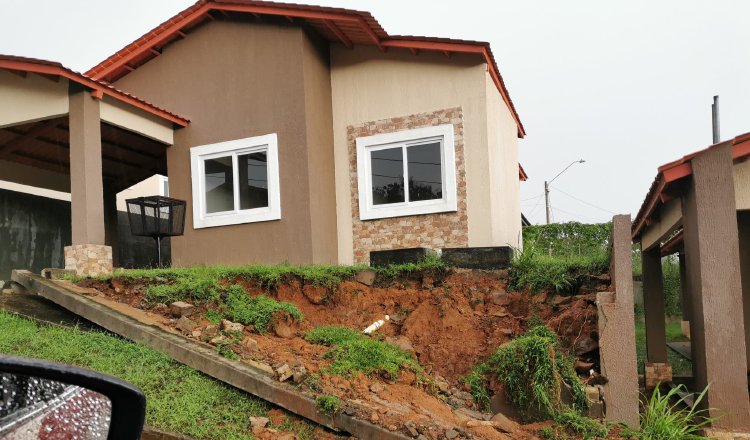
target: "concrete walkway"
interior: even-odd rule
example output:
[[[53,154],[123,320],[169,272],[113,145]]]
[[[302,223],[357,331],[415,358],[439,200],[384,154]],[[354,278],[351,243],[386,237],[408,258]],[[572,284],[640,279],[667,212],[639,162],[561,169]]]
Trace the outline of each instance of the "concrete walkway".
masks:
[[[69,311],[46,299],[34,294],[21,292],[9,288],[0,291],[0,310],[7,312],[16,314],[23,317],[47,324],[60,325],[67,327],[75,327],[85,330],[93,330],[106,331],[105,329]]]

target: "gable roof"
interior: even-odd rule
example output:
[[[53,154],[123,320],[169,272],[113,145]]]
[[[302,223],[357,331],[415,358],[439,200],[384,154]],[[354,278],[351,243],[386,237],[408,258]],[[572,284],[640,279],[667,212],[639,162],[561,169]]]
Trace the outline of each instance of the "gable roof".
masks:
[[[735,162],[750,159],[750,133],[746,133],[729,140],[715,144],[703,149],[689,154],[677,160],[663,165],[658,168],[658,172],[640,209],[632,223],[631,234],[633,240],[637,239],[647,225],[653,213],[657,210],[659,206],[674,198],[675,194],[672,188],[685,178],[692,175],[692,169],[691,160],[697,156],[707,151],[729,143],[732,147],[732,157]]]
[[[116,81],[161,54],[161,50],[170,43],[188,36],[190,31],[201,25],[214,20],[220,15],[243,14],[256,17],[269,16],[285,18],[291,22],[299,22],[313,29],[329,41],[340,43],[349,48],[355,45],[373,45],[385,52],[389,47],[410,49],[415,56],[420,50],[440,51],[448,56],[452,53],[473,53],[482,56],[487,64],[492,79],[516,122],[518,137],[525,137],[525,131],[500,73],[489,43],[454,39],[408,36],[389,36],[370,13],[348,9],[254,0],[200,0],[195,4],[176,15],[106,59],[86,72],[86,76],[110,83]]]
[[[55,77],[62,77],[79,84],[93,91],[95,97],[101,99],[105,94],[117,100],[138,108],[179,126],[186,126],[190,123],[188,119],[128,93],[122,91],[104,82],[96,80],[67,68],[60,63],[39,59],[0,54],[0,69],[37,74]]]

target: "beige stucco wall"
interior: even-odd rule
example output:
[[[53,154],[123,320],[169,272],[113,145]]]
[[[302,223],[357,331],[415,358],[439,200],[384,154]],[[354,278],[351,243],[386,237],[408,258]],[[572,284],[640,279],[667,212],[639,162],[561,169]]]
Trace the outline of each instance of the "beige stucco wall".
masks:
[[[517,151],[506,152],[510,137],[516,137],[516,126],[509,127],[502,109],[496,107],[499,92],[488,84],[487,67],[479,56],[455,53],[450,60],[441,53],[421,52],[416,57],[407,50],[392,49],[384,54],[374,47],[357,47],[353,50],[334,45],[331,50],[331,78],[333,93],[333,116],[339,262],[351,263],[353,259],[352,208],[346,135],[348,126],[400,116],[430,112],[448,108],[461,107],[463,111],[466,174],[469,246],[481,246],[513,244],[520,225],[520,210],[518,198]],[[515,185],[508,183],[504,177],[506,166],[514,169],[508,176],[517,180]],[[492,196],[493,184],[496,189],[505,186],[510,192]],[[510,225],[510,231],[502,218],[516,216]],[[492,112],[492,133],[488,128],[488,111]],[[490,164],[491,161],[512,160],[512,164]],[[487,102],[488,91],[491,91],[492,105]],[[493,148],[488,148],[488,140],[491,135]]]
[[[733,167],[733,176],[735,192],[736,206],[736,210],[750,210],[750,161],[746,161],[735,164]]]
[[[489,244],[502,246],[507,245],[522,248],[520,198],[520,181],[518,177],[518,148],[517,125],[490,75],[486,72],[485,79],[487,106],[487,127],[488,137],[489,193],[481,196],[488,196],[489,200],[491,237]],[[470,234],[470,247],[474,242],[478,246],[485,245],[487,236]],[[477,210],[471,211],[477,216]]]
[[[159,175],[154,175],[120,192],[116,194],[117,203],[117,210],[122,211],[127,211],[126,200],[131,198],[152,196],[159,195],[168,195],[163,193],[163,179],[166,177]]]
[[[22,77],[5,70],[0,70],[0,128],[49,118],[68,114],[68,82],[65,78],[55,81],[33,74]]]

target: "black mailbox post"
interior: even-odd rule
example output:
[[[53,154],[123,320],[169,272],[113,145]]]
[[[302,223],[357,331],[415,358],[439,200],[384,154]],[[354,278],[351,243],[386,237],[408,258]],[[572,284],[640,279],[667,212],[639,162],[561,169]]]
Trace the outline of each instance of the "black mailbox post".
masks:
[[[163,196],[150,196],[126,200],[131,233],[137,236],[148,236],[154,238],[157,244],[157,255],[159,267],[162,267],[161,256],[161,238],[183,235],[184,231],[185,211],[186,205],[185,201]]]

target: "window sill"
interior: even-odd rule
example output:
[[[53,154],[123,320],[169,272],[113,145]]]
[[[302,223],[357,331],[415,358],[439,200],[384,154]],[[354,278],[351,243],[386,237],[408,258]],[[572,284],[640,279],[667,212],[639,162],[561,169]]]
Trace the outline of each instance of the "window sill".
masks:
[[[388,218],[444,213],[457,212],[457,204],[455,200],[449,201],[440,200],[435,203],[427,203],[409,206],[403,206],[393,207],[385,206],[378,208],[371,208],[360,211],[360,220],[374,220]]]
[[[193,221],[193,229],[199,229],[233,225],[246,224],[269,221],[280,220],[281,218],[280,212],[274,212],[269,208],[238,213],[216,214],[207,216],[203,218],[195,218]]]

